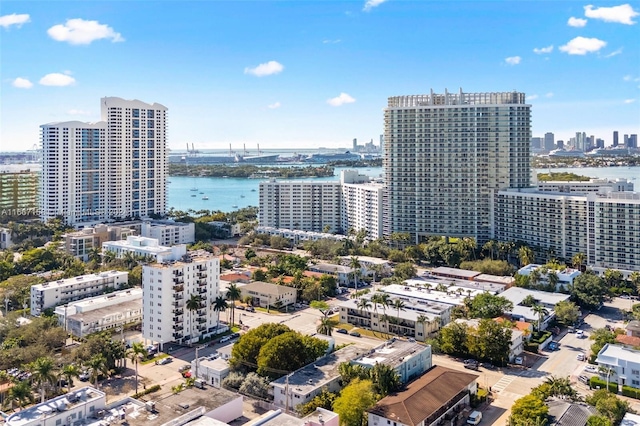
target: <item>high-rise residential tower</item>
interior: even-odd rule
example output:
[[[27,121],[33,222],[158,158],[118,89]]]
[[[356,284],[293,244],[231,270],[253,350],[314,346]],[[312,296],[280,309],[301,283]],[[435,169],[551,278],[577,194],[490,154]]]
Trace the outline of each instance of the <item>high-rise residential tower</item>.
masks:
[[[618,131],[613,131],[613,146],[616,147],[619,145],[619,135]]]
[[[61,215],[67,223],[76,226],[92,225],[109,219],[147,217],[153,214],[163,214],[166,210],[166,181],[168,170],[166,140],[166,122],[167,108],[159,104],[149,104],[136,100],[126,100],[114,97],[101,98],[101,122],[87,123],[76,121],[45,124],[41,126],[41,138],[43,147],[40,203],[42,220]]]
[[[554,137],[554,133],[550,132],[546,132],[544,136],[544,147],[545,151],[550,151],[556,149],[555,139]]]
[[[481,242],[492,238],[494,195],[502,188],[528,188],[531,182],[530,151],[531,126],[529,105],[525,103],[525,94],[518,92],[486,93],[465,93],[461,90],[457,93],[451,93],[390,97],[385,112],[385,146],[383,162],[385,169],[384,216],[384,235],[407,231],[415,242],[432,235],[442,236],[473,237]]]

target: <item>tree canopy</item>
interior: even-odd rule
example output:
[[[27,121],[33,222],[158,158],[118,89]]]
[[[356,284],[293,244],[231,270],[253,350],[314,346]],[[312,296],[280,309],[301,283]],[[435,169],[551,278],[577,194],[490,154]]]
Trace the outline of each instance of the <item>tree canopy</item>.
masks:
[[[530,394],[523,397],[515,401],[511,409],[510,425],[515,426],[527,426],[533,424],[543,424],[543,421],[546,420],[548,413],[548,408],[542,400],[535,396]]]
[[[599,277],[592,273],[586,272],[573,279],[573,284],[570,289],[572,300],[580,306],[589,309],[595,309],[601,305],[608,294],[608,289],[603,280]]]
[[[340,396],[333,402],[333,410],[340,416],[340,424],[346,426],[361,426],[366,423],[365,412],[375,404],[376,398],[373,388],[373,384],[371,380],[367,380],[355,379],[341,391]]]
[[[513,309],[513,303],[504,297],[491,294],[492,293],[485,292],[474,297],[471,303],[471,310],[470,315],[474,318],[494,318],[502,316],[505,312]]]

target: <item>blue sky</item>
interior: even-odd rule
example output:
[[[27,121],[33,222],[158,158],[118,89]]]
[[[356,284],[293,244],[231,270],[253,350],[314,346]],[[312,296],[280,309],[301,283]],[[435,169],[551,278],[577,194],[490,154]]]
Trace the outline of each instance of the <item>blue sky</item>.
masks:
[[[241,147],[281,148],[348,147],[354,137],[361,143],[378,138],[383,131],[383,110],[390,96],[449,91],[524,91],[533,107],[533,136],[541,136],[549,130],[565,141],[579,131],[602,138],[610,146],[613,130],[631,134],[640,132],[640,2],[520,1],[301,1],[21,1],[3,0],[0,6],[0,151],[28,149],[38,142],[39,124],[68,120],[99,121],[99,97],[112,96],[161,103],[169,107],[169,146],[181,150],[187,141],[202,149]]]

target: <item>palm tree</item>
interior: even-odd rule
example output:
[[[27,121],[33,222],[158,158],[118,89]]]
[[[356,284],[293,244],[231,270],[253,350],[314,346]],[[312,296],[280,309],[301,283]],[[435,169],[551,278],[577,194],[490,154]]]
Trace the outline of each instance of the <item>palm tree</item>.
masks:
[[[138,262],[136,256],[133,252],[127,251],[122,255],[122,260],[126,268],[130,270],[137,266]]]
[[[241,292],[237,284],[233,283],[229,285],[227,290],[226,297],[227,300],[231,301],[230,305],[231,311],[231,327],[233,327],[235,318],[235,301],[241,299]],[[267,303],[267,308],[269,311],[270,303],[270,299]]]
[[[70,392],[72,383],[72,380],[75,376],[75,378],[79,377],[80,373],[80,369],[77,365],[73,364],[68,364],[63,366],[61,372],[63,377],[65,377],[67,381],[68,392]]]
[[[533,263],[534,258],[534,254],[532,249],[527,246],[523,246],[518,249],[518,256],[520,261],[520,265],[523,266],[529,265],[529,264]]]
[[[217,316],[216,321],[217,326],[219,323],[220,312],[224,312],[229,306],[226,300],[221,296],[217,296],[212,302],[212,307]]]
[[[422,325],[423,335],[423,339],[426,338],[427,333],[426,332],[426,328],[425,326],[428,322],[430,325],[430,321],[429,318],[422,314],[417,317],[416,322],[417,324],[421,324]]]
[[[392,307],[393,308],[397,310],[397,314],[396,317],[399,324],[400,321],[399,314],[401,310],[403,311],[405,310],[405,306],[404,302],[400,299],[394,299],[391,305]],[[398,331],[400,330],[398,326]]]
[[[542,330],[541,329],[541,323],[544,317],[545,316],[549,314],[549,312],[544,306],[539,304],[534,304],[536,305],[531,306],[531,310],[538,315],[538,331]]]
[[[88,368],[91,379],[95,387],[97,388],[97,384],[98,378],[101,374],[107,375],[108,371],[106,359],[101,353],[95,355],[87,361],[86,366]],[[136,375],[137,373],[137,366],[136,368]],[[137,381],[137,374],[136,379]]]
[[[192,317],[193,311],[198,310],[201,306],[202,299],[200,295],[195,294],[191,294],[190,298],[187,301],[185,305],[186,308],[189,312],[190,322],[189,333],[190,339],[192,339],[193,323]]]
[[[30,385],[28,381],[18,381],[9,389],[8,393],[7,400],[10,404],[13,410],[13,402],[17,402],[20,409],[22,409],[25,402],[30,403],[33,399],[32,390]]]
[[[615,375],[617,371],[613,368],[609,366],[601,365],[598,369],[599,373],[603,375],[606,375],[607,389],[608,391],[609,389],[609,384],[610,376]]]
[[[361,272],[361,264],[358,258],[358,257],[353,256],[355,257],[351,257],[349,263],[349,267],[353,269],[354,281],[354,285],[355,291],[357,291],[358,279],[358,277]]]
[[[35,361],[28,365],[28,369],[31,371],[34,381],[38,383],[40,387],[41,399],[41,403],[44,403],[46,394],[46,385],[56,382],[55,365],[52,359],[48,357],[42,357],[35,360]]]
[[[372,304],[370,300],[365,298],[360,298],[356,304],[356,305],[362,314],[362,311],[368,311],[372,308]]]
[[[640,272],[636,271],[633,271],[629,276],[629,282],[635,287],[638,294],[640,294]]]
[[[316,329],[318,333],[327,336],[331,336],[334,328],[338,325],[338,321],[337,321],[325,316],[320,318],[320,321]]]
[[[577,396],[577,391],[573,388],[569,377],[561,377],[549,376],[544,383],[548,385],[552,396],[566,396],[573,399]]]
[[[559,281],[559,277],[557,272],[554,270],[552,270],[547,273],[547,279],[550,285],[554,289],[551,291],[556,291],[556,287]]]
[[[116,258],[116,254],[114,251],[110,250],[107,250],[102,253],[103,258],[103,264],[105,264],[107,265],[113,262]]]
[[[571,261],[575,269],[581,270],[582,265],[584,264],[586,260],[586,256],[584,253],[578,252],[573,256]]]
[[[138,393],[138,365],[140,358],[147,355],[147,351],[144,346],[142,342],[136,342],[131,345],[131,347],[128,352],[130,360],[134,363],[135,367],[135,373],[136,393]]]
[[[87,254],[88,256],[88,260],[91,262],[99,263],[101,258],[101,248],[99,247],[94,247],[89,250]]]

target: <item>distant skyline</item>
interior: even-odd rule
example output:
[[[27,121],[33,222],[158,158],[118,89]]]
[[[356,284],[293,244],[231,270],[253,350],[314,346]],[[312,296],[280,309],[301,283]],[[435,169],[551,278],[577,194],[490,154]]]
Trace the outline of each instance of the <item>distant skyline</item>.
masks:
[[[29,1],[3,0],[0,15],[0,151],[28,150],[39,141],[39,126],[45,123],[76,120],[93,122],[100,120],[100,97],[111,96],[161,103],[168,108],[168,147],[179,150],[192,143],[199,149],[256,149],[337,147],[349,148],[354,137],[361,145],[383,134],[383,111],[390,96],[458,91],[460,87],[466,92],[521,91],[532,106],[532,137],[542,137],[547,131],[566,142],[578,131],[601,138],[610,146],[614,129],[622,135],[640,133],[640,1],[627,2],[529,1],[411,1],[389,0],[345,1],[96,1]]]

